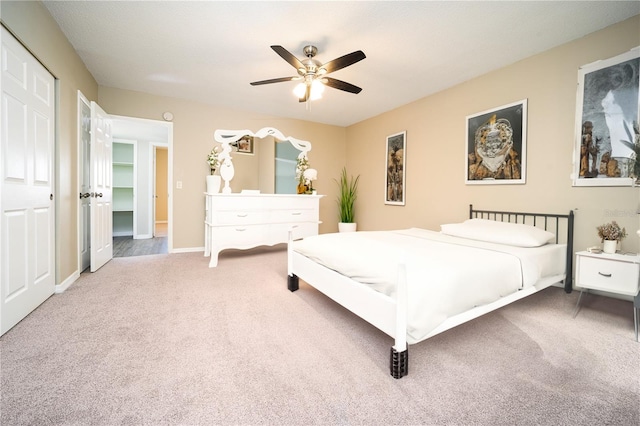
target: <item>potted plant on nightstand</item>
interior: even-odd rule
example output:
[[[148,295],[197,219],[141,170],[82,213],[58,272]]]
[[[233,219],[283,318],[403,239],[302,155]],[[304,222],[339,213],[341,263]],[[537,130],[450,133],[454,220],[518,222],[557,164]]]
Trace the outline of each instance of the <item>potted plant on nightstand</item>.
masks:
[[[354,220],[354,204],[357,197],[357,192],[359,179],[359,175],[354,178],[352,175],[349,179],[346,168],[343,168],[340,179],[337,183],[339,187],[339,193],[337,201],[339,209],[339,232],[346,232],[355,231],[357,226]]]
[[[619,226],[615,220],[611,222],[597,227],[598,236],[600,237],[603,244],[603,252],[612,254],[617,251],[617,244],[621,241],[627,236],[626,229]]]

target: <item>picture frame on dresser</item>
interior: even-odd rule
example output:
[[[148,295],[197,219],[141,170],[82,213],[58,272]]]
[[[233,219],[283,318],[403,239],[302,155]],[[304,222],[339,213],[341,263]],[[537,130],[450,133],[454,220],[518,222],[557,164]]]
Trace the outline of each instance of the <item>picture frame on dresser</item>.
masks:
[[[573,165],[573,186],[633,186],[640,174],[640,164],[632,160],[640,154],[640,142],[637,125],[640,120],[640,46],[620,55],[581,66],[578,71],[578,84],[576,106],[574,154]]]
[[[237,152],[241,154],[245,154],[254,155],[254,137],[249,135],[245,135],[236,142]]]
[[[470,115],[466,117],[466,142],[465,183],[470,185],[497,184],[526,184],[527,121],[527,110],[528,100],[524,99],[515,102]]]

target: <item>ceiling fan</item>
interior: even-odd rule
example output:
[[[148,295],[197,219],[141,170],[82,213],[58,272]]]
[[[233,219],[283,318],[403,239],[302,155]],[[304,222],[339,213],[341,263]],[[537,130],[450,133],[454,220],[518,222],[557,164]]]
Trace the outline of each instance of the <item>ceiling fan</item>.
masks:
[[[340,57],[323,64],[314,58],[317,53],[317,47],[309,45],[304,47],[303,51],[306,58],[301,61],[283,47],[278,45],[272,45],[271,48],[280,56],[297,70],[298,76],[280,78],[251,82],[252,86],[291,81],[301,81],[294,92],[299,98],[299,102],[305,102],[316,98],[316,96],[324,90],[324,85],[340,90],[356,94],[361,92],[361,88],[349,83],[326,76],[326,75],[351,65],[366,58],[365,54],[359,50]]]

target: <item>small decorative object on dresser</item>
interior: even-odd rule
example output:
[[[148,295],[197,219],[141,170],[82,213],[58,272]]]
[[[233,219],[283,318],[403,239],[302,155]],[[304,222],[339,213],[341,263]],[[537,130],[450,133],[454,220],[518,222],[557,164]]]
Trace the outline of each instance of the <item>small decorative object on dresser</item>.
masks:
[[[216,145],[207,156],[207,163],[209,164],[210,174],[206,176],[206,193],[212,194],[219,192],[221,183],[221,176],[215,174],[220,164],[218,156],[219,152],[218,148]]]
[[[617,244],[621,241],[627,236],[626,229],[619,226],[615,220],[610,223],[604,224],[597,227],[598,236],[600,237],[603,244],[603,252],[611,254],[616,253],[617,249]]]
[[[297,194],[304,194],[308,192],[310,182],[306,179],[305,174],[309,168],[309,162],[305,152],[303,152],[298,155],[296,166],[296,173],[295,178],[298,182],[297,189]]]

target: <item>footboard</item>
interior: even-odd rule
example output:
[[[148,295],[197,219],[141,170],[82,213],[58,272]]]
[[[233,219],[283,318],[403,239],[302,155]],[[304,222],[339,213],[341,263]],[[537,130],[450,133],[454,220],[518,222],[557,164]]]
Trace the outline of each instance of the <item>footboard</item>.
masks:
[[[408,373],[407,320],[407,294],[406,275],[404,265],[399,266],[396,292],[397,298],[395,299],[376,291],[372,291],[369,287],[325,267],[294,251],[290,240],[288,247],[288,290],[293,291],[298,290],[298,279],[302,279],[333,300],[395,339],[390,356],[390,373],[395,378],[400,378]]]

